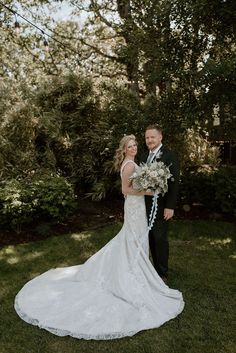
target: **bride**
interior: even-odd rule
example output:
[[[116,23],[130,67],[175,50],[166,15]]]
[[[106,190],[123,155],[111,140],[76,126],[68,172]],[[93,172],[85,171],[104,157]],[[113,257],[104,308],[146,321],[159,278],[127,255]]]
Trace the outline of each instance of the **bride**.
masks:
[[[61,336],[68,335],[77,338],[103,340],[114,339],[133,335],[140,331],[159,327],[167,321],[176,317],[184,309],[184,303],[181,292],[169,288],[158,275],[149,259],[148,232],[144,198],[147,193],[135,190],[129,182],[129,178],[137,166],[134,161],[137,151],[137,146],[134,134],[122,137],[119,147],[116,152],[115,165],[120,171],[122,183],[122,191],[125,196],[124,211],[124,223],[122,228],[116,236],[83,264],[70,267],[51,269],[30,281],[20,290],[15,299],[15,309],[19,316],[26,322],[47,330],[56,335]]]

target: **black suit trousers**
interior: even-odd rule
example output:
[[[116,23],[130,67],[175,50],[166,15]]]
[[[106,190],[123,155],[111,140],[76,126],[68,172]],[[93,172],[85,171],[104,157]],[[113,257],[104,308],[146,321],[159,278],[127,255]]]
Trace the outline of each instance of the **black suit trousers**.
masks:
[[[154,268],[161,277],[168,277],[168,268],[169,250],[168,231],[169,221],[164,220],[164,209],[161,204],[161,199],[158,206],[158,210],[156,219],[152,228],[149,233],[149,241],[150,249],[153,261]],[[150,213],[152,204],[152,197],[145,197],[147,216],[148,218]]]

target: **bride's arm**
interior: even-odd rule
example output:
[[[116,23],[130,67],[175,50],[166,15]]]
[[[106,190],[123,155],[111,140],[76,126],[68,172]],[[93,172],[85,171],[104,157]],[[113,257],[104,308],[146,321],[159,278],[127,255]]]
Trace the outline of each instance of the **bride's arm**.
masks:
[[[146,195],[151,196],[154,194],[151,192],[139,191],[133,188],[131,181],[129,179],[135,170],[134,164],[132,163],[127,163],[124,168],[122,172],[122,193],[125,195],[134,195],[141,196]]]

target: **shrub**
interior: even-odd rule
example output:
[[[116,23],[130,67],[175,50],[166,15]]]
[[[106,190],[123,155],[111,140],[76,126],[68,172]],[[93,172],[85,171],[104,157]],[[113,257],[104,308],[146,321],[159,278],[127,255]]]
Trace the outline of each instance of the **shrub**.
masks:
[[[236,167],[229,167],[221,166],[217,171],[211,170],[203,169],[192,172],[189,171],[182,175],[181,179],[180,198],[181,202],[189,204],[198,203],[202,204],[211,211],[216,211],[226,213],[230,215],[236,215]]]
[[[212,145],[209,140],[206,132],[201,129],[186,129],[184,136],[184,140],[182,144],[182,154],[183,166],[186,168],[191,168],[207,165],[212,168],[218,167],[220,163],[220,152],[218,147]],[[205,170],[207,173],[208,171],[206,168]]]
[[[21,181],[15,180],[10,180],[2,183],[0,190],[0,224],[8,224],[19,233],[21,224],[28,223],[33,219],[34,214],[36,210],[34,205],[33,198],[30,203],[30,191]]]
[[[60,222],[67,217],[75,209],[76,203],[73,189],[70,183],[63,177],[55,175],[35,175],[30,178],[17,180],[9,180],[3,183],[2,184],[0,190],[0,224],[8,224],[19,233],[22,226],[20,225],[29,223],[33,220],[40,218],[45,218],[52,221]]]
[[[222,211],[222,212],[231,214],[235,216],[236,216],[236,167],[231,166],[231,167],[227,166],[229,167],[223,167],[218,170],[214,175],[213,177],[213,181],[215,186],[215,199],[217,203],[220,207]]]
[[[32,182],[27,182],[32,194],[31,202],[35,204],[38,213],[38,217],[45,217],[57,221],[61,221],[67,217],[74,209],[76,204],[74,192],[71,184],[63,177],[55,175],[46,175],[37,177],[35,177]]]

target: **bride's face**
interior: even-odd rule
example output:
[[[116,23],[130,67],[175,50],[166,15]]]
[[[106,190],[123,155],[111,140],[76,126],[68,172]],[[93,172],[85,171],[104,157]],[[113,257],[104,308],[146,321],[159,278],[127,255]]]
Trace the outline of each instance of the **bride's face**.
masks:
[[[125,152],[125,156],[129,158],[134,158],[136,156],[137,152],[137,144],[135,140],[130,140],[126,145]]]

